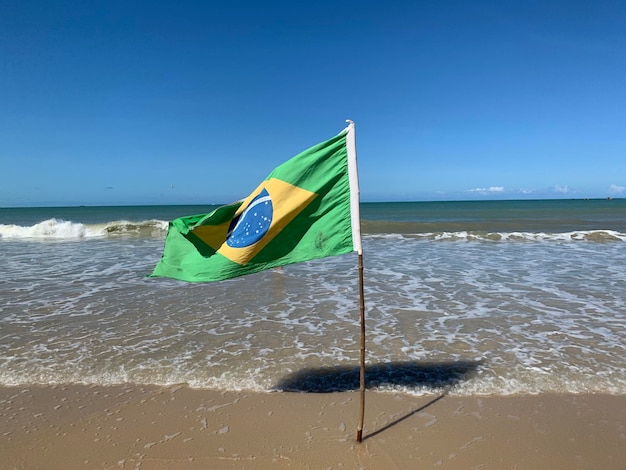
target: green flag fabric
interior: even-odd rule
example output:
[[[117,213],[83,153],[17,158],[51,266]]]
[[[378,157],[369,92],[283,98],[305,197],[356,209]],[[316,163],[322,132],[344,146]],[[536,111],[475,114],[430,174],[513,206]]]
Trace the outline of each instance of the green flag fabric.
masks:
[[[348,253],[355,250],[360,252],[360,230],[358,217],[358,179],[356,173],[356,154],[354,142],[354,124],[350,123],[340,134],[301,153],[279,166],[245,199],[219,208],[208,214],[183,217],[170,222],[162,258],[152,273],[152,277],[166,277],[192,282],[220,281],[288,264]]]

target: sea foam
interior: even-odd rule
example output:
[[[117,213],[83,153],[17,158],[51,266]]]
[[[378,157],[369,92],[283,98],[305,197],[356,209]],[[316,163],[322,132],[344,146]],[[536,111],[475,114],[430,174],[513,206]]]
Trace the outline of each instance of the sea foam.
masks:
[[[86,224],[52,218],[30,226],[10,225],[0,225],[0,239],[65,239],[63,240],[97,238],[120,235],[156,236],[164,234],[168,226],[168,222],[157,220],[151,220],[138,222],[122,221],[115,221],[99,224]]]
[[[396,233],[374,234],[365,235],[377,239],[419,239],[433,241],[457,241],[480,242],[536,242],[540,241],[547,242],[576,242],[580,241],[595,242],[626,242],[626,233],[610,230],[587,230],[585,231],[557,232],[558,233],[535,232],[521,232],[517,231],[507,232],[492,232],[470,231],[408,233],[404,234]]]

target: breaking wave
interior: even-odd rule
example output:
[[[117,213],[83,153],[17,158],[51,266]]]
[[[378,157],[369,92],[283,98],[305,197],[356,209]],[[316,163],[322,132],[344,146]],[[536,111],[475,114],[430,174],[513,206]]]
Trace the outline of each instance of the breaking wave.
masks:
[[[611,230],[590,230],[588,231],[575,231],[559,233],[509,232],[481,232],[477,231],[437,232],[406,234],[378,234],[370,235],[374,238],[385,238],[396,237],[400,239],[420,239],[432,241],[450,241],[503,242],[574,242],[578,241],[595,242],[626,242],[626,233],[623,233]]]
[[[168,221],[154,219],[136,222],[123,220],[94,224],[86,224],[52,218],[30,226],[10,225],[0,225],[0,239],[51,240],[75,240],[116,237],[163,238],[168,230]],[[376,239],[386,238],[417,239],[433,241],[504,242],[575,242],[579,241],[594,242],[626,242],[626,233],[613,230],[582,230],[556,233],[542,232],[506,231],[473,231],[469,230],[418,232],[405,232],[406,227],[399,231],[393,223],[387,223],[387,231],[382,231],[378,226],[375,230],[365,222],[364,227],[364,236]]]
[[[130,236],[147,237],[164,236],[167,230],[168,222],[157,220],[150,220],[138,222],[124,221],[115,221],[99,224],[86,224],[52,218],[30,226],[10,225],[0,225],[0,239],[37,239],[44,240],[48,239],[71,240],[99,238],[117,236]]]

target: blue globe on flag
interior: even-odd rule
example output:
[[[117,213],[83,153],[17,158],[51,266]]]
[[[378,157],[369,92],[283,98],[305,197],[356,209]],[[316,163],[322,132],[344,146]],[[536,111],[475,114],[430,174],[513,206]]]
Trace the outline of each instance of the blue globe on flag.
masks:
[[[226,241],[227,245],[234,248],[244,248],[252,245],[261,239],[268,231],[272,221],[273,213],[273,205],[269,194],[266,189],[263,189],[260,194],[253,199],[248,206],[238,218],[233,219]]]

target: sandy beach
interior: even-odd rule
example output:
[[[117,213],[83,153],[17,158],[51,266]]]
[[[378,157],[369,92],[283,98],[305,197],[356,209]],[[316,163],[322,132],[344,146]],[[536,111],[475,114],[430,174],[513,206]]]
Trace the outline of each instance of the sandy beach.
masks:
[[[609,395],[545,395],[502,397],[462,397],[447,395],[415,397],[402,394],[367,392],[364,440],[360,445],[354,441],[359,393],[271,393],[225,392],[191,389],[183,385],[166,387],[126,385],[103,386],[0,387],[0,468],[13,469],[136,468],[147,469],[252,469],[261,468],[318,469],[340,468],[391,469],[437,468],[460,469],[622,469],[626,460],[626,397]]]

